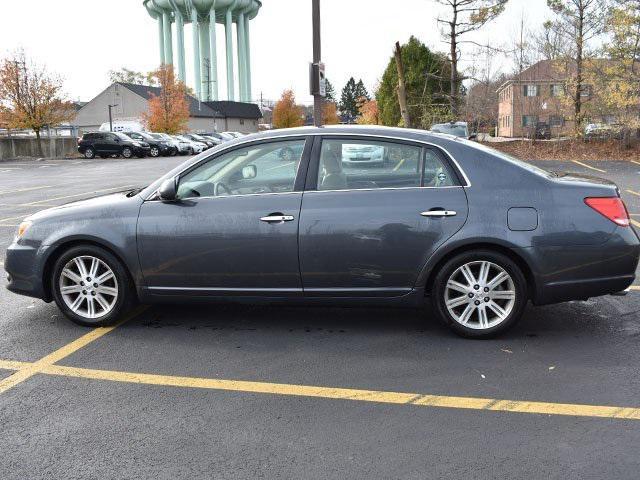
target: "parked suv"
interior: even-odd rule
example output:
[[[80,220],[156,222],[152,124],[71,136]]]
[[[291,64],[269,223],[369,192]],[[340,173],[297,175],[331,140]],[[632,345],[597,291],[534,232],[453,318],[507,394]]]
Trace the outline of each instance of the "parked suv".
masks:
[[[132,139],[149,144],[150,148],[149,153],[151,157],[157,157],[161,155],[166,156],[172,155],[178,150],[167,141],[155,138],[149,134],[144,132],[123,132]]]
[[[92,159],[97,155],[103,158],[107,158],[111,156],[121,156],[125,158],[130,158],[134,156],[141,158],[149,154],[150,148],[148,143],[135,140],[120,132],[90,132],[84,134],[78,141],[78,150],[86,159]]]

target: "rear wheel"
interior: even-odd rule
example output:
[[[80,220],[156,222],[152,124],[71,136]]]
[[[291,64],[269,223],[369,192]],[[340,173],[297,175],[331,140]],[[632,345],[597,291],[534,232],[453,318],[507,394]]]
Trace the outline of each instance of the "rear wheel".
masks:
[[[94,149],[91,147],[87,147],[84,152],[84,157],[88,159],[92,159],[94,158],[96,153]]]
[[[113,324],[129,310],[134,302],[135,296],[132,284],[125,268],[119,260],[107,251],[101,248],[87,245],[74,247],[62,254],[55,262],[51,283],[55,302],[64,314],[75,323],[85,326],[101,326]]]
[[[456,256],[443,265],[435,278],[432,290],[432,301],[437,314],[446,325],[460,335],[472,338],[489,338],[497,335],[512,327],[521,317],[527,301],[527,287],[525,278],[518,265],[505,255],[487,250],[479,250],[462,253]]]

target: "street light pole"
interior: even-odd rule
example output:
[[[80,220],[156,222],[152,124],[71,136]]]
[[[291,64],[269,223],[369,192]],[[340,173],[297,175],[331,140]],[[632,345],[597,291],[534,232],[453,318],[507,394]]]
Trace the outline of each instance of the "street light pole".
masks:
[[[108,106],[109,118],[110,132],[113,132],[112,112],[112,108],[118,106],[118,104],[109,104]]]
[[[321,64],[321,43],[320,20],[320,0],[312,0],[312,15],[313,47],[313,63],[317,65]],[[320,94],[320,92],[314,92],[314,125],[318,127],[322,126],[322,122],[323,98]]]

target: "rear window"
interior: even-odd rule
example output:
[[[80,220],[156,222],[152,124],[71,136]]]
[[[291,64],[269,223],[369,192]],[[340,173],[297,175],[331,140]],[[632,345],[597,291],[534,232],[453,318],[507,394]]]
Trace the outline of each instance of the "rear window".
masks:
[[[94,140],[103,138],[102,134],[94,133],[87,133],[83,135],[83,139],[86,140]]]

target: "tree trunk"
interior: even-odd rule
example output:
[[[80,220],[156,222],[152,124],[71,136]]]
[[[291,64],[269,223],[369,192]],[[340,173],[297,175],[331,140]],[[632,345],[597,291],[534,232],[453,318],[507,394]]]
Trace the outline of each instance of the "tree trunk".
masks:
[[[395,59],[398,76],[398,99],[402,118],[406,128],[412,128],[411,119],[407,108],[406,89],[404,71],[401,55],[401,51],[399,42],[396,42],[395,49]]]
[[[579,15],[576,39],[576,85],[574,101],[574,128],[576,135],[580,134],[582,121],[581,108],[581,97],[583,86],[583,57],[584,35],[584,9],[580,8]]]
[[[458,114],[458,74],[457,43],[457,35],[456,31],[457,17],[457,9],[454,5],[453,18],[450,24],[450,51],[451,61],[450,84],[450,104],[452,116],[457,120]]]
[[[37,152],[39,157],[42,158],[44,157],[41,140],[40,129],[34,129],[35,134],[36,136]]]

